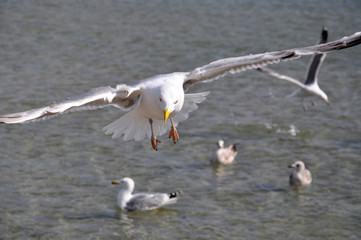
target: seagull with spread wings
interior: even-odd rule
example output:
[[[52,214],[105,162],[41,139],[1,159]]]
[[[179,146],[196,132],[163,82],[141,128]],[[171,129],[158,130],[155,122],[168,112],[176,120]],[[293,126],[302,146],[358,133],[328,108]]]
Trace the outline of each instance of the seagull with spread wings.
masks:
[[[42,119],[60,114],[69,111],[93,109],[108,106],[114,106],[129,112],[104,128],[106,134],[112,134],[113,138],[121,137],[125,140],[133,140],[138,141],[143,140],[146,136],[150,138],[152,146],[157,151],[158,136],[164,135],[170,127],[169,137],[172,137],[174,144],[180,139],[176,128],[178,123],[188,118],[189,113],[197,109],[197,105],[205,100],[209,92],[186,94],[187,89],[195,84],[215,80],[223,77],[228,73],[234,74],[251,69],[256,69],[271,64],[293,59],[307,55],[320,54],[352,47],[361,43],[361,31],[351,35],[328,43],[311,46],[244,56],[217,60],[188,72],[179,72],[157,75],[143,80],[132,86],[121,84],[114,88],[107,86],[94,89],[84,94],[44,107],[0,116],[0,123],[10,124],[21,123]]]
[[[298,80],[288,76],[280,74],[268,68],[258,68],[257,70],[268,74],[271,76],[288,81],[295,84],[301,88],[298,89],[287,97],[290,97],[299,94],[303,97],[316,96],[324,100],[329,105],[328,95],[319,87],[318,82],[318,74],[321,66],[326,56],[326,53],[321,53],[319,54],[315,54],[312,59],[309,66],[307,74],[305,83],[304,84],[299,81]],[[323,44],[327,42],[328,32],[326,28],[322,28],[319,44]],[[304,110],[307,111],[307,107],[304,103]],[[315,102],[312,103],[315,105]]]

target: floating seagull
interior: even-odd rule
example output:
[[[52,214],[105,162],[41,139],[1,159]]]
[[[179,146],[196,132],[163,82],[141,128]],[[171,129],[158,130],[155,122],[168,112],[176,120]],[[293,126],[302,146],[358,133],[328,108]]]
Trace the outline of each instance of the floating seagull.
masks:
[[[288,167],[291,168],[295,168],[292,172],[290,176],[290,185],[310,185],[312,181],[312,176],[309,170],[307,168],[306,170],[305,164],[301,161],[297,161]]]
[[[218,144],[218,148],[217,151],[215,151],[212,157],[211,162],[214,163],[229,164],[233,162],[237,154],[237,149],[235,144],[233,144],[227,147],[224,147],[224,142],[223,140],[219,140],[217,146]]]
[[[178,142],[179,137],[176,127],[178,123],[188,118],[189,113],[197,109],[197,105],[205,100],[209,92],[185,94],[189,87],[198,83],[211,81],[223,77],[228,73],[234,74],[251,69],[255,69],[263,66],[297,58],[301,56],[318,54],[352,47],[361,43],[361,31],[354,34],[329,43],[311,46],[244,56],[217,60],[201,67],[196,68],[189,72],[179,72],[157,75],[143,80],[133,86],[122,84],[118,85],[114,88],[107,86],[94,89],[84,94],[41,108],[0,116],[0,123],[12,124],[28,122],[58,115],[67,111],[94,109],[107,106],[114,106],[129,112],[104,128],[106,134],[112,134],[114,139],[123,136],[123,140],[132,140],[139,141],[148,136],[151,140],[152,147],[157,150],[157,144],[161,141],[156,137],[163,135],[170,128],[169,137],[173,138],[174,143]]]
[[[122,210],[132,211],[136,211],[136,210],[140,211],[151,210],[167,205],[175,203],[178,199],[180,192],[178,191],[171,193],[137,193],[133,195],[132,193],[134,189],[134,181],[130,178],[124,178],[120,180],[112,181],[112,184],[121,184],[121,189],[117,196],[117,203]]]
[[[328,105],[329,103],[328,97],[326,94],[318,85],[318,74],[321,66],[326,56],[326,52],[321,54],[315,54],[312,59],[309,66],[307,75],[306,80],[304,84],[297,80],[291,77],[284,75],[278,73],[268,68],[258,68],[257,70],[261,71],[270,75],[277,78],[289,81],[301,87],[293,93],[288,96],[289,97],[294,96],[302,92],[303,97],[313,96],[317,96],[324,100]],[[321,34],[319,44],[323,44],[327,42],[328,32],[326,28],[323,28]],[[304,103],[304,110],[307,111],[306,105]],[[315,102],[313,101],[313,105],[315,106]]]

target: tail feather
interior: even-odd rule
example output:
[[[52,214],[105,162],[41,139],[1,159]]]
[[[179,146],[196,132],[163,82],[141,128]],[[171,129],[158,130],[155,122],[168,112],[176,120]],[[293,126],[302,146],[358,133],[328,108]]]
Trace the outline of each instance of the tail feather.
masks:
[[[148,128],[150,127],[146,124],[142,124],[144,125],[138,126],[139,128],[134,137],[134,138],[136,141],[140,141],[145,138],[147,131],[147,126]]]
[[[147,136],[149,139],[151,136],[151,132],[150,128],[149,119],[144,117],[141,113],[135,109],[124,115],[124,116],[110,124],[104,127],[105,134],[112,135],[113,138],[119,138],[123,136],[123,141],[128,141],[134,139],[135,141],[139,141],[143,140]],[[165,134],[170,127],[170,123],[164,124],[164,121],[160,120],[153,120],[153,128],[155,136],[159,136]]]
[[[144,139],[146,135],[150,136],[150,127],[147,128],[148,124],[147,119],[142,116],[135,110],[129,112],[119,119],[108,125],[103,128],[106,134],[112,135],[113,138],[119,138],[123,136],[123,140],[126,141],[134,139],[136,141],[140,141]]]

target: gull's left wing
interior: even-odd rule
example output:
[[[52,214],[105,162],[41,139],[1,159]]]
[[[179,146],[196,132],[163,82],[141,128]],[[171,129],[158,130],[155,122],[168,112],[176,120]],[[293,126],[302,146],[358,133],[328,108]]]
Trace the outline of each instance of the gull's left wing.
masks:
[[[361,43],[361,32],[357,32],[352,35],[344,37],[338,40],[322,44],[311,46],[271,52],[230,58],[221,59],[195,69],[188,74],[184,81],[183,88],[186,89],[195,84],[202,82],[212,81],[222,77],[229,73],[233,74],[252,69],[256,69],[270,64],[277,63],[281,61],[285,61],[308,55],[319,54],[347,48],[355,46]]]

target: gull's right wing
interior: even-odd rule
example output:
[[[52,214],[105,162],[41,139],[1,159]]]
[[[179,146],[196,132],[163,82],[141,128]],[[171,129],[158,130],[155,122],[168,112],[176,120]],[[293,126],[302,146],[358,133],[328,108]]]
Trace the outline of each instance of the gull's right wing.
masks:
[[[120,108],[124,110],[128,110],[137,105],[141,95],[140,90],[123,84],[121,85],[117,85],[116,88],[106,87],[100,87],[78,96],[72,97],[61,102],[52,104],[45,107],[33,109],[27,111],[9,114],[0,116],[0,123],[10,124],[21,123],[49,118],[67,112],[85,110],[91,110],[112,105]]]

